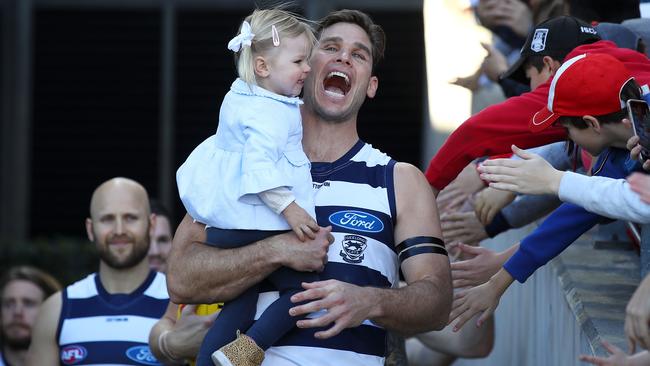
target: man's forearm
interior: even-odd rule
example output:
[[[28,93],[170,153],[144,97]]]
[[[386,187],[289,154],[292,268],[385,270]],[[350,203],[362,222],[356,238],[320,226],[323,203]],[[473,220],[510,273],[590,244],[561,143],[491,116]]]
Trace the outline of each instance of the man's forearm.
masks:
[[[425,278],[398,289],[385,289],[373,288],[373,298],[376,299],[376,314],[371,314],[371,320],[375,323],[405,336],[409,336],[424,332],[443,329],[447,325],[451,308],[452,290],[447,284],[438,284],[430,278]]]
[[[200,224],[193,223],[191,218],[186,215],[176,233],[168,261],[167,283],[171,301],[178,303],[213,303],[231,300],[252,285],[259,282],[280,266],[280,261],[274,248],[275,244],[273,238],[266,239],[240,248],[230,249],[221,249],[202,244],[205,240],[205,232]]]

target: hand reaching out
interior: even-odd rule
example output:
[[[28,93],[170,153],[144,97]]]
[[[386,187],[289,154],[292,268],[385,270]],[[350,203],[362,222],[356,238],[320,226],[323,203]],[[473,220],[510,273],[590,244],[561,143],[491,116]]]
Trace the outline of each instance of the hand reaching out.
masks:
[[[563,172],[554,169],[548,162],[538,155],[521,149],[512,144],[512,151],[523,160],[507,159],[498,159],[488,160],[478,167],[481,178],[490,181],[490,187],[503,190],[525,194],[553,194],[557,195]]]
[[[451,324],[454,320],[458,319],[452,330],[456,332],[469,320],[481,312],[481,314],[477,321],[476,326],[479,327],[494,313],[501,297],[505,291],[514,280],[507,271],[501,269],[487,282],[481,285],[455,293],[449,323]]]
[[[610,356],[606,358],[587,355],[580,355],[580,360],[589,363],[600,366],[623,366],[646,365],[650,362],[650,354],[648,351],[644,351],[635,355],[627,355],[619,348],[604,340],[602,342],[603,347],[607,350]]]
[[[482,47],[487,51],[487,55],[483,61],[481,68],[482,72],[492,81],[497,82],[501,74],[508,70],[508,65],[506,57],[498,50],[491,45],[486,43],[481,43]]]
[[[303,243],[307,238],[311,239],[315,239],[315,233],[319,231],[320,228],[314,219],[301,207],[294,201],[285,208],[282,213],[294,232]]]
[[[630,300],[626,308],[625,331],[627,337],[630,352],[634,352],[638,342],[643,348],[650,349],[650,333],[649,329],[650,323],[650,275],[648,275],[641,283]]]
[[[469,286],[478,286],[488,281],[503,265],[509,256],[503,253],[498,253],[486,248],[480,247],[476,247],[460,243],[455,245],[465,257],[469,256],[469,259],[464,260],[451,263],[453,287],[457,289]]]
[[[484,185],[480,178],[476,169],[476,164],[469,163],[454,180],[438,194],[438,195],[436,200],[440,214],[450,213],[459,209],[462,205],[470,196],[484,187]]]
[[[503,208],[512,202],[516,198],[516,194],[508,191],[505,191],[490,187],[489,187],[478,193],[475,202],[475,213],[479,220],[483,225],[487,225],[491,223],[495,215]]]
[[[460,212],[441,215],[440,220],[443,234],[446,244],[464,243],[473,245],[477,245],[482,240],[488,237],[484,227],[479,221],[473,211],[466,212]]]
[[[628,183],[630,184],[630,188],[640,196],[641,200],[650,205],[650,176],[646,174],[636,172],[631,175],[627,178]]]

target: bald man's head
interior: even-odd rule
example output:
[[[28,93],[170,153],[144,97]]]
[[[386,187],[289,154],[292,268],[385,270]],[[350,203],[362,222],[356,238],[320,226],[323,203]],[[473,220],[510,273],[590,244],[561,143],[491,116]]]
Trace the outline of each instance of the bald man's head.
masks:
[[[93,216],[94,212],[105,205],[107,199],[113,200],[117,197],[127,196],[128,198],[140,203],[136,203],[136,204],[146,209],[148,215],[150,212],[150,205],[147,190],[139,183],[129,178],[117,177],[101,183],[95,190],[91,198],[90,209],[91,219]]]
[[[148,196],[144,187],[138,183],[128,178],[113,178],[101,184],[93,193],[90,206],[90,217],[86,221],[87,234],[90,240],[96,243],[102,261],[111,267],[119,269],[133,267],[142,261],[146,256],[149,245],[149,238],[153,219],[150,214],[150,208]]]

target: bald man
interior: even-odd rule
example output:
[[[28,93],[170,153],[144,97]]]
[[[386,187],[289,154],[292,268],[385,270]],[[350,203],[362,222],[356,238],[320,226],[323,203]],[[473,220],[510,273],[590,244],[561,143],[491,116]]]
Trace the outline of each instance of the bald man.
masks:
[[[149,269],[147,254],[155,218],[151,214],[147,192],[138,182],[124,178],[115,178],[101,184],[93,193],[90,205],[90,217],[85,220],[88,239],[95,244],[100,258],[99,271],[90,275],[48,298],[43,305],[36,321],[32,342],[28,354],[27,365],[38,366],[108,364],[133,365],[160,365],[148,348],[148,335],[151,328],[164,313],[168,303],[165,276]]]

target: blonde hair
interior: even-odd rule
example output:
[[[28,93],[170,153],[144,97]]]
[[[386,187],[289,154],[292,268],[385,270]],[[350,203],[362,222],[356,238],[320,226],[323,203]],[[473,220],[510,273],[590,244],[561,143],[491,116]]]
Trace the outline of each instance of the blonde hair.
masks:
[[[251,47],[245,46],[235,53],[235,60],[239,78],[250,84],[257,85],[254,70],[254,60],[256,56],[269,50],[274,47],[273,43],[272,26],[276,28],[281,42],[284,37],[293,38],[305,34],[308,39],[310,47],[309,52],[316,42],[313,31],[307,20],[291,12],[276,8],[272,9],[257,9],[244,20],[251,25],[251,31],[255,36],[253,37]],[[241,32],[241,25],[237,33]]]

